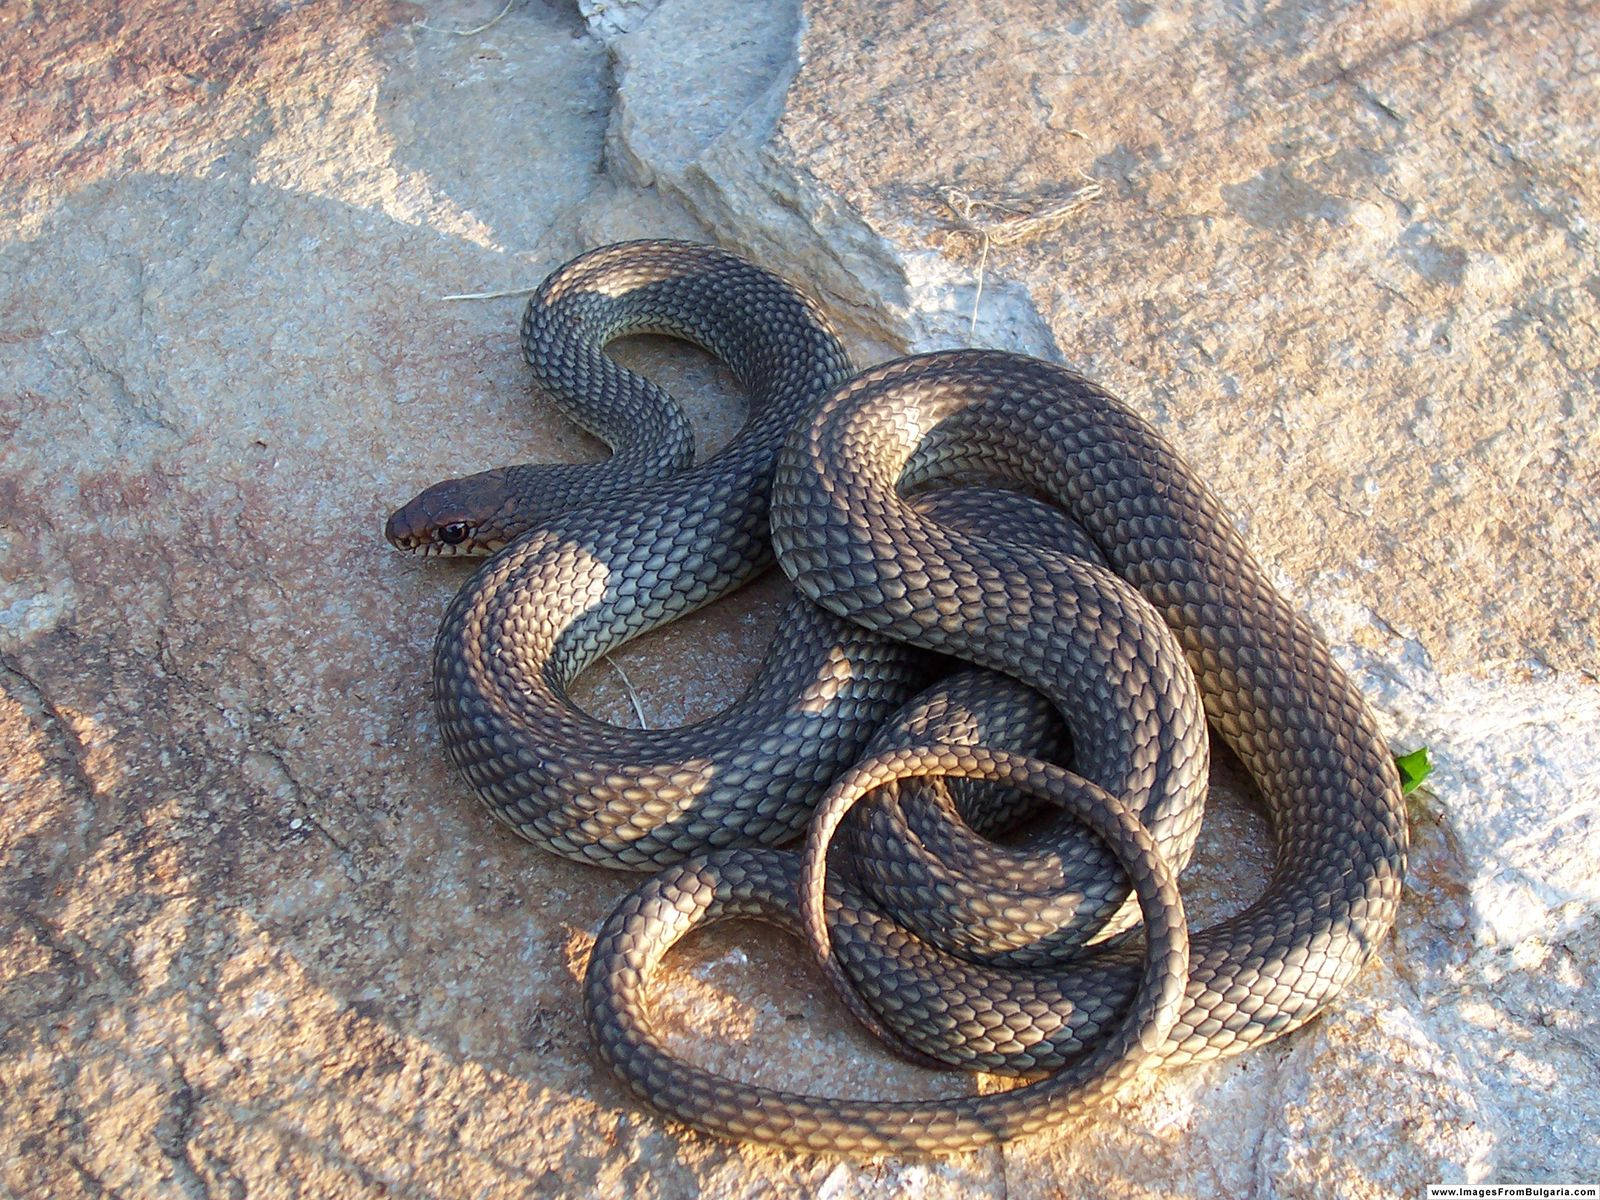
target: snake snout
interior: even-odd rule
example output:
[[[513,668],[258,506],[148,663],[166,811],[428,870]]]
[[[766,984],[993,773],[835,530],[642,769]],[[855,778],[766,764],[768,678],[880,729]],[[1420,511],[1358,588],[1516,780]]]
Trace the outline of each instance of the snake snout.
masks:
[[[385,523],[384,535],[387,541],[396,548],[404,551],[414,549],[416,545],[415,533],[407,516],[407,510],[403,508],[392,512]]]
[[[397,549],[403,552],[429,555],[457,552],[457,546],[466,539],[470,526],[464,522],[441,522],[429,509],[425,493],[389,515],[385,528],[385,538]]]
[[[433,556],[483,556],[500,549],[520,528],[510,528],[500,514],[506,503],[503,472],[493,471],[434,484],[390,515],[385,527],[385,538],[399,550]]]

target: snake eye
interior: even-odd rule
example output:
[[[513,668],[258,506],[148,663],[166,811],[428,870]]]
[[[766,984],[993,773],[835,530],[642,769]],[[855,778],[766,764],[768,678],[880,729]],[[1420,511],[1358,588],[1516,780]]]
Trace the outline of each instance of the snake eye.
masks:
[[[469,525],[464,522],[453,522],[445,525],[439,530],[438,537],[444,544],[454,546],[466,540],[469,532]]]

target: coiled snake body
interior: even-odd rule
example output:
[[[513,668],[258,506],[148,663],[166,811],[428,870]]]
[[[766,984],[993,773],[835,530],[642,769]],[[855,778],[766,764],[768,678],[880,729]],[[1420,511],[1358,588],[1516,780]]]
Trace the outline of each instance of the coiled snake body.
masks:
[[[578,860],[661,872],[628,895],[600,933],[585,982],[588,1017],[602,1055],[646,1102],[709,1131],[818,1149],[945,1151],[1025,1134],[1112,1091],[1143,1065],[1223,1056],[1299,1026],[1348,983],[1393,923],[1407,835],[1396,773],[1367,706],[1316,637],[1266,582],[1216,501],[1154,431],[1101,389],[1056,365],[997,352],[950,352],[893,361],[857,376],[815,306],[789,285],[729,254],[688,243],[644,242],[601,248],[556,271],[529,303],[523,350],[546,391],[616,450],[607,465],[494,471],[430,488],[389,520],[391,542],[430,553],[497,551],[450,604],[435,645],[435,693],[447,755],[496,816],[533,841]],[[669,947],[695,925],[742,915],[800,928],[851,1008],[902,1052],[929,1062],[1048,1078],[1002,1094],[905,1103],[840,1101],[740,1084],[681,1063],[656,1045],[639,991]],[[741,585],[771,561],[767,530],[797,593],[755,683],[723,715],[681,730],[623,730],[588,717],[565,697],[570,680],[610,648]],[[1277,865],[1263,895],[1244,912],[1189,937],[1174,877],[1193,848],[1207,779],[1206,718],[1234,749],[1262,791],[1277,840]],[[677,404],[603,355],[606,340],[648,330],[693,340],[726,362],[752,399],[746,424],[725,450],[697,467]],[[986,841],[1024,797],[1063,811],[1021,847]],[[933,685],[925,650],[979,665]],[[1115,938],[1088,945],[1143,914],[1143,957]],[[807,829],[804,855],[770,849]],[[918,774],[950,781],[917,790],[896,782]]]

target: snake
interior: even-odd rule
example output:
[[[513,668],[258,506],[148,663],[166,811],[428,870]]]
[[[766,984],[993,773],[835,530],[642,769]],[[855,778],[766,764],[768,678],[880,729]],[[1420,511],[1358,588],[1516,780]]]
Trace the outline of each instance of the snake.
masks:
[[[994,350],[945,351],[900,358],[858,374],[820,307],[800,289],[730,252],[693,242],[639,241],[592,250],[553,272],[528,302],[520,343],[536,380],[561,410],[612,446],[606,462],[505,467],[433,485],[388,519],[392,544],[427,556],[488,555],[448,606],[433,645],[433,692],[446,758],[498,821],[551,852],[596,865],[649,873],[602,925],[584,977],[585,1013],[599,1055],[646,1104],[701,1130],[817,1151],[948,1153],[1030,1134],[1099,1103],[1144,1069],[1226,1057],[1305,1025],[1348,985],[1394,925],[1408,838],[1398,776],[1368,704],[1311,627],[1273,588],[1217,499],[1156,430],[1108,391],[1059,364]],[[916,1101],[844,1100],[738,1082],[683,1061],[662,1046],[649,1018],[648,983],[674,945],[701,924],[748,917],[777,923],[804,940],[853,1014],[914,1061],[1024,1077],[1013,1091]],[[571,682],[614,648],[742,586],[777,560],[795,590],[755,680],[723,713],[681,729],[627,729],[593,718],[569,697]],[[1274,870],[1253,904],[1204,930],[1188,930],[1176,878],[1192,852],[1208,787],[1208,725],[1238,756],[1262,797],[1277,847]],[[696,464],[689,422],[672,396],[604,353],[614,339],[660,333],[699,345],[727,366],[749,401],[745,422],[724,449]],[[988,836],[1031,811],[1034,834],[1002,845]]]

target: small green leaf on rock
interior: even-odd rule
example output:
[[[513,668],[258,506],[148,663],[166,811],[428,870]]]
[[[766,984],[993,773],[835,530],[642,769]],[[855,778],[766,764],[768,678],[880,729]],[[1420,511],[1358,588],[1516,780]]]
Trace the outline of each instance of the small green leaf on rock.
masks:
[[[1418,787],[1433,771],[1434,765],[1428,748],[1424,746],[1408,754],[1395,756],[1394,760],[1402,781],[1402,794],[1408,795]]]

